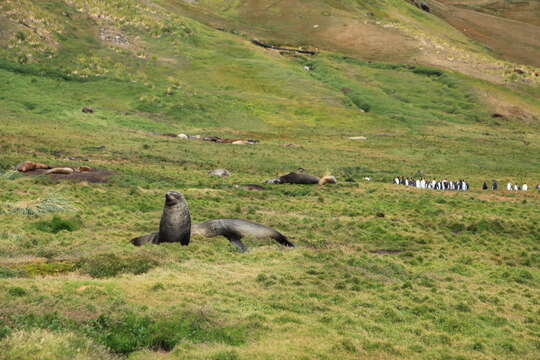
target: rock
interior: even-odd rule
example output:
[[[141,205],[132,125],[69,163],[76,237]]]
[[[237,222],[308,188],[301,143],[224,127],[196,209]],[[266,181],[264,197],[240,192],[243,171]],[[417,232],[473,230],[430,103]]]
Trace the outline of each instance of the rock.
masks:
[[[333,176],[323,176],[319,181],[319,185],[334,184],[338,183],[337,182],[336,178]]]
[[[368,138],[364,136],[358,136],[354,137],[349,137],[350,140],[367,140]]]
[[[90,114],[95,112],[94,111],[92,108],[88,107],[83,107],[82,110],[83,114],[84,113]]]
[[[420,9],[424,11],[429,12],[431,11],[430,6],[424,1],[413,0],[409,0],[411,3]]]
[[[74,161],[90,161],[90,159],[86,157],[74,156],[69,156],[65,159],[67,160]]]
[[[177,137],[181,139],[187,139],[191,138],[187,135],[182,133],[180,134],[178,134]]]
[[[427,12],[430,12],[431,10],[428,4],[427,3],[422,1],[419,5],[420,5],[420,9],[421,9]]]
[[[209,175],[214,176],[222,177],[226,177],[231,175],[229,171],[225,169],[216,169],[214,170],[209,172]]]
[[[254,191],[261,191],[266,189],[262,186],[255,184],[247,184],[242,186],[245,190]]]
[[[61,168],[54,168],[49,170],[44,174],[64,174],[68,175],[73,173],[75,171],[71,168],[65,167]]]

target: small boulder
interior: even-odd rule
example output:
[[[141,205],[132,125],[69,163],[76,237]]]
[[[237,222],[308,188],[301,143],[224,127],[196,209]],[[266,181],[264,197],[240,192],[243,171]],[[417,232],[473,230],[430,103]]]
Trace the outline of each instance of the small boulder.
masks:
[[[266,189],[262,186],[255,184],[247,184],[242,186],[243,189],[251,191],[261,191]]]
[[[223,177],[227,177],[231,175],[229,171],[225,169],[216,169],[209,172],[209,175],[214,176]]]

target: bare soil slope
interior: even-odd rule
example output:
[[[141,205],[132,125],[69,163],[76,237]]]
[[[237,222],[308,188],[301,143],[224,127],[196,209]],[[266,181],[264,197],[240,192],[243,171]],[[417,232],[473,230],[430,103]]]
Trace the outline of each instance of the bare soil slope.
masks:
[[[488,2],[484,1],[466,1],[443,0],[444,6],[434,6],[436,14],[474,40],[486,45],[498,55],[505,59],[526,65],[540,66],[540,2],[526,2],[512,3],[505,1]]]

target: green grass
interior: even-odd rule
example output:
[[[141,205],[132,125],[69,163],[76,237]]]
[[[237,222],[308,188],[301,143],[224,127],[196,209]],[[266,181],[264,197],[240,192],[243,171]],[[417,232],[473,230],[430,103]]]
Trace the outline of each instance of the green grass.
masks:
[[[0,359],[47,359],[131,358],[136,359],[492,359],[536,359],[540,353],[540,245],[540,195],[536,192],[480,191],[481,182],[493,179],[536,185],[540,176],[540,163],[533,160],[540,151],[539,124],[526,117],[491,118],[494,111],[484,94],[533,114],[540,113],[538,100],[507,88],[443,69],[392,62],[365,61],[336,51],[303,58],[284,56],[256,47],[231,31],[218,31],[199,22],[175,2],[165,1],[170,13],[102,4],[123,33],[138,39],[133,48],[119,50],[96,39],[101,23],[91,19],[94,10],[76,11],[82,2],[51,0],[36,5],[55,24],[64,28],[53,56],[25,64],[16,63],[18,51],[3,49],[0,70],[0,152]],[[221,217],[241,218],[269,225],[288,235],[298,248],[288,250],[270,241],[245,240],[250,251],[241,255],[223,238],[206,239],[194,235],[189,247],[168,244],[133,247],[129,239],[158,229],[165,191],[175,189],[186,195],[194,222]],[[12,172],[15,165],[24,160],[71,166],[85,165],[114,172],[106,183],[72,182]],[[389,184],[395,175],[466,178],[473,185],[470,192],[450,193],[411,189]],[[265,191],[248,191],[233,185],[256,183],[300,167],[318,176],[329,173],[338,177],[336,186],[265,185]],[[152,133],[183,133],[262,140],[257,146],[240,146],[158,136]],[[238,3],[221,3],[219,11],[235,17]],[[224,167],[233,174],[226,178],[210,177],[207,171]],[[384,19],[387,8],[373,4],[365,8]],[[316,2],[310,5],[321,13],[334,11]],[[65,160],[69,156],[89,157],[91,162]],[[353,3],[333,2],[345,12]],[[82,106],[92,106],[95,114],[82,114]],[[367,136],[365,141],[347,140],[351,136]],[[283,147],[291,142],[301,147]]]

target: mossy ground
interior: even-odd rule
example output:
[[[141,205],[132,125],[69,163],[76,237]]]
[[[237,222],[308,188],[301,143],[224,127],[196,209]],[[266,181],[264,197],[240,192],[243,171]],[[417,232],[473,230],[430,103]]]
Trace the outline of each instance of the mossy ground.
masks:
[[[49,1],[47,11],[72,14],[66,21],[72,26],[53,58],[22,65],[7,59],[0,68],[0,169],[7,171],[24,159],[53,164],[85,165],[114,172],[106,183],[54,181],[45,176],[0,176],[0,358],[15,359],[22,353],[35,352],[35,358],[88,358],[93,352],[103,358],[128,357],[134,359],[492,359],[537,359],[540,353],[540,195],[535,192],[480,191],[481,182],[494,179],[534,185],[540,180],[540,149],[539,124],[526,118],[492,118],[493,111],[479,94],[486,91],[535,114],[540,106],[536,99],[449,71],[401,64],[362,61],[325,51],[314,57],[291,57],[258,48],[234,34],[214,30],[190,19],[169,18],[168,27],[158,26],[154,35],[146,37],[136,25],[149,19],[128,13],[136,21],[123,26],[122,32],[140,35],[148,55],[145,59],[107,47],[86,32],[99,27],[86,12],[76,12],[77,1]],[[289,236],[298,247],[290,250],[269,241],[246,240],[249,251],[241,255],[223,238],[207,239],[195,236],[188,248],[173,244],[135,248],[128,242],[131,238],[157,229],[165,191],[175,189],[186,195],[194,222],[221,217],[243,218],[272,226]],[[334,174],[340,182],[334,186],[266,185],[265,191],[249,191],[233,186],[258,182],[300,167],[315,175]],[[412,189],[389,184],[394,175],[465,178],[473,185],[470,192],[441,192]],[[196,134],[260,139],[259,145],[241,146],[156,136],[151,132]],[[208,177],[208,170],[224,167],[233,173],[229,178]],[[46,200],[61,205],[27,212]],[[65,160],[69,156],[89,157],[91,162]],[[93,106],[94,114],[82,114],[82,106]],[[367,136],[367,141],[350,141],[348,136]],[[103,60],[120,63],[113,72]],[[284,147],[291,142],[301,147]]]

